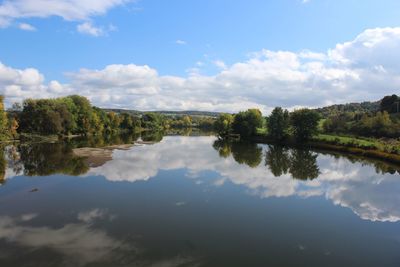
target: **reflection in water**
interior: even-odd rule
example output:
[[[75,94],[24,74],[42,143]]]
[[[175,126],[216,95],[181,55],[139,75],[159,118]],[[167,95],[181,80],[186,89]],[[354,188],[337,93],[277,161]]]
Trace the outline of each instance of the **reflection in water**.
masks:
[[[218,139],[213,143],[213,147],[218,151],[220,156],[226,158],[232,155],[236,162],[240,164],[245,164],[253,168],[257,167],[261,163],[262,159],[262,148],[255,143],[241,142],[232,142],[224,140]]]
[[[311,151],[300,149],[296,149],[292,151],[289,163],[290,165],[290,172],[293,177],[294,178],[302,180],[311,180],[317,178],[319,174],[319,170],[316,159],[317,159],[317,154],[311,152]]]
[[[43,144],[21,145],[18,148],[18,152],[20,156],[20,160],[19,163],[23,165],[24,175],[31,176],[44,176],[58,173],[70,175],[78,175],[86,173],[88,171],[88,167],[82,158],[75,157],[72,153],[71,148],[67,145],[63,143],[54,143],[50,144]]]
[[[317,163],[317,154],[305,149],[289,149],[281,146],[273,145],[269,145],[265,157],[265,164],[274,176],[278,177],[288,173],[290,173],[293,178],[303,180],[311,180],[317,178],[319,174],[319,169]],[[226,158],[232,155],[236,162],[240,164],[245,164],[253,168],[257,167],[261,163],[263,155],[262,148],[258,145],[253,143],[228,141],[218,139],[213,144],[213,146],[218,152],[221,157]]]
[[[269,145],[266,153],[265,164],[269,169],[274,176],[279,177],[285,174],[287,174],[290,168],[290,152],[288,148],[282,146],[276,145]]]
[[[149,131],[144,131],[146,132],[142,132],[141,137],[142,140],[148,142],[161,142],[164,136],[162,132],[156,131],[157,132]]]
[[[0,184],[4,184],[6,181],[6,174],[7,162],[5,156],[5,148],[2,146],[0,146]]]
[[[141,139],[161,142],[149,145],[143,141],[126,149],[112,150],[112,158],[97,165],[89,165],[87,160],[72,154],[73,149],[91,146],[95,147],[132,144],[139,136],[73,139],[63,143],[7,146],[0,166],[9,182],[0,188],[0,266],[11,266],[86,266],[297,266],[299,261],[308,266],[398,266],[399,231],[400,211],[400,180],[393,166],[356,157],[269,145],[222,141],[210,136],[188,137],[145,134]],[[42,176],[35,179],[15,176],[19,174],[30,176]],[[40,188],[37,193],[29,193],[32,187]],[[56,172],[72,176],[56,176]]]
[[[112,152],[112,161],[101,161],[101,164],[90,164],[85,158],[74,156],[72,148],[90,144],[94,146],[134,142],[138,137],[134,137],[111,137],[107,139],[95,138],[71,141],[65,143],[20,145],[16,147],[7,147],[6,152],[8,161],[7,174],[4,175],[6,165],[4,157],[0,159],[4,177],[11,177],[22,173],[28,176],[44,176],[58,173],[72,175],[103,176],[110,181],[144,181],[156,176],[163,170],[187,169],[189,177],[196,179],[205,171],[213,171],[220,177],[214,181],[214,185],[222,185],[227,181],[244,186],[253,194],[262,197],[286,197],[295,195],[303,197],[319,196],[324,195],[334,203],[351,209],[362,218],[374,221],[400,221],[400,197],[397,193],[400,189],[400,181],[397,175],[392,176],[393,168],[389,165],[352,156],[344,157],[337,154],[320,154],[304,149],[290,149],[285,147],[270,145],[266,146],[248,143],[222,141],[211,137],[188,137],[172,136],[161,138],[162,142],[152,146],[145,145],[135,146],[127,150],[116,150]],[[160,134],[146,134],[141,139],[146,140],[160,140]],[[260,165],[264,157],[265,166]]]
[[[64,265],[71,266],[82,266],[90,262],[107,261],[121,250],[128,250],[132,253],[135,253],[135,248],[113,238],[103,231],[91,228],[90,223],[99,218],[91,218],[90,222],[82,220],[78,217],[79,222],[66,224],[61,227],[56,228],[27,226],[26,224],[40,216],[37,214],[24,214],[16,218],[8,216],[0,216],[0,239],[29,248],[33,248],[37,250],[51,250],[46,253],[60,253],[66,256],[62,259],[68,262],[59,262],[53,265],[58,266]],[[39,266],[37,261],[35,266]]]

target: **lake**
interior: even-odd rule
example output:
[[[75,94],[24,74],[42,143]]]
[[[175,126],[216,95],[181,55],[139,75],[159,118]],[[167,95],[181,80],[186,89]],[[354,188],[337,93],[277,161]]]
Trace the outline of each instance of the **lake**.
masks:
[[[221,141],[211,135],[182,136],[176,135],[146,134],[140,138],[136,136],[84,139],[74,139],[59,143],[18,144],[5,146],[0,162],[2,181],[0,188],[0,266],[260,266],[400,266],[400,178],[397,167],[382,162],[322,151],[294,149],[271,145]]]

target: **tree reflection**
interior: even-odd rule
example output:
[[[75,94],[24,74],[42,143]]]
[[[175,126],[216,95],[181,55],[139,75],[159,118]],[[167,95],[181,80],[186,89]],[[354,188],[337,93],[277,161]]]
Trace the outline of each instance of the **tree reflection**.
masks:
[[[20,155],[20,161],[23,166],[24,175],[31,176],[41,176],[50,175],[58,173],[70,175],[80,175],[85,173],[89,170],[89,166],[85,162],[83,158],[74,156],[71,149],[67,144],[61,143],[53,143],[49,144],[38,144],[22,145],[17,148]]]
[[[303,149],[290,149],[277,145],[269,145],[266,154],[265,164],[269,169],[274,176],[278,177],[288,173],[289,172],[293,178],[303,180],[311,180],[317,178],[319,175],[319,168],[317,162],[317,154],[311,152],[311,151]]]
[[[320,172],[317,162],[317,154],[305,149],[291,149],[277,145],[269,145],[265,155],[265,164],[274,176],[277,177],[290,173],[293,178],[303,180],[311,180],[317,178]],[[255,143],[239,142],[229,141],[218,139],[213,144],[214,149],[218,151],[220,157],[226,158],[231,155],[238,164],[245,164],[253,168],[258,167],[262,160],[262,148]]]
[[[266,153],[265,164],[269,169],[274,176],[277,177],[281,176],[288,173],[290,166],[290,156],[289,149],[286,148],[282,146],[276,145],[269,145]]]
[[[98,135],[82,137],[74,138],[66,140],[64,141],[74,148],[79,147],[86,147],[99,148],[112,145],[131,144],[138,140],[140,133],[131,133],[129,134],[116,134],[102,135]]]
[[[231,154],[232,153],[231,148],[231,144],[228,140],[222,139],[217,139],[213,144],[213,148],[218,151],[220,157],[225,158],[229,157]]]
[[[261,163],[262,159],[262,148],[257,145],[256,143],[242,142],[229,141],[217,139],[213,144],[214,149],[216,149],[221,157],[226,158],[232,155],[235,161],[240,164],[245,164],[253,168],[257,167]]]
[[[141,139],[146,142],[161,142],[163,138],[164,135],[163,132],[159,131],[145,131],[141,133]]]
[[[4,184],[6,182],[5,178],[7,162],[5,158],[5,148],[4,146],[0,146],[0,184]]]
[[[291,151],[290,164],[290,172],[293,178],[303,180],[312,180],[318,177],[320,173],[319,168],[317,162],[317,154],[305,149],[295,149]]]

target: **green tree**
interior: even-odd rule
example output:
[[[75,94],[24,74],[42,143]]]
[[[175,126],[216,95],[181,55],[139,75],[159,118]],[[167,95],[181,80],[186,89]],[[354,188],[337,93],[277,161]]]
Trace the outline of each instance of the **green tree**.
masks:
[[[284,140],[287,136],[290,123],[289,116],[289,112],[286,110],[284,110],[280,107],[276,107],[272,112],[267,121],[268,133],[269,136],[276,141],[280,141]]]
[[[238,134],[240,134],[241,137],[246,138],[253,136],[256,134],[258,128],[262,127],[263,123],[263,119],[260,110],[256,109],[249,109],[246,111],[242,111],[235,115],[234,120],[232,124],[233,131]]]
[[[5,111],[4,104],[4,96],[0,96],[0,135],[5,136],[8,134],[8,122],[7,115]]]
[[[223,113],[225,114],[221,114],[214,123],[214,127],[216,131],[220,137],[225,137],[229,135],[231,133],[232,129],[232,124],[234,120],[234,117],[230,114]]]
[[[121,117],[120,128],[125,130],[132,131],[133,131],[135,127],[134,124],[133,118],[130,114],[126,113],[121,113],[120,116]]]
[[[318,125],[320,118],[319,114],[315,111],[308,109],[301,109],[295,111],[291,113],[290,118],[291,126],[293,130],[294,135],[297,140],[302,141],[309,140],[312,136],[316,134],[318,130]]]
[[[400,98],[396,95],[394,94],[390,96],[385,96],[380,102],[380,110],[382,111],[386,111],[389,113],[396,113],[400,112]]]

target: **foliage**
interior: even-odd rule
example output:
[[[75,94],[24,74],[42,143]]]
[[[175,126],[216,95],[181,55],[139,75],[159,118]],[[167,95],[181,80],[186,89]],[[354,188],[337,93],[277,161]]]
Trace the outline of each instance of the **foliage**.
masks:
[[[294,136],[299,141],[304,141],[308,140],[317,133],[320,116],[317,112],[309,109],[300,109],[292,112],[290,116],[290,120]]]
[[[272,112],[268,119],[267,123],[268,133],[271,138],[276,141],[281,141],[285,139],[289,133],[288,132],[290,124],[289,116],[289,112],[286,110],[284,110],[280,107],[276,107]]]
[[[214,124],[214,128],[220,137],[224,137],[228,136],[231,132],[232,128],[232,124],[234,120],[234,117],[230,114],[223,113],[225,114],[221,114],[216,120]]]
[[[0,137],[3,138],[8,134],[8,120],[7,115],[5,111],[4,104],[4,97],[2,96],[0,96]]]
[[[249,109],[246,111],[242,111],[235,115],[232,125],[233,132],[239,134],[243,138],[248,138],[255,135],[257,131],[257,128],[261,127],[263,124],[263,118],[261,113],[260,110],[256,109]]]
[[[113,112],[106,112],[100,108],[92,107],[88,99],[84,97],[76,95],[66,97],[53,99],[28,99],[23,102],[22,110],[18,113],[19,125],[18,121],[13,123],[12,128],[19,126],[19,132],[40,134],[45,135],[49,135],[53,134],[60,135],[79,134],[83,135],[92,134],[100,134],[104,132],[110,133],[122,130],[126,130],[133,131],[136,127],[140,127],[137,118],[126,114],[120,115]]]
[[[143,115],[141,119],[142,122],[141,123],[142,127],[149,130],[160,130],[164,128],[165,117],[163,115],[156,113],[152,112],[148,112]]]
[[[380,111],[385,111],[389,113],[399,113],[400,111],[400,97],[398,97],[398,96],[394,94],[390,96],[385,96],[380,102]]]

